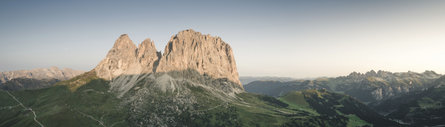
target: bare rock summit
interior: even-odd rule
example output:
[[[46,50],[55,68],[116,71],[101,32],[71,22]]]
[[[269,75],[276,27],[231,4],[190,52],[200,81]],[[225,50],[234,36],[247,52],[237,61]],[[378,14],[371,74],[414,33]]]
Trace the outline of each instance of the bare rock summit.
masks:
[[[105,59],[102,60],[94,70],[98,77],[110,80],[117,77],[121,75],[137,75],[143,73],[153,73],[153,65],[158,58],[156,50],[153,43],[150,39],[147,39],[137,47],[127,35],[123,34],[116,40],[114,46],[109,51]]]
[[[220,38],[218,37],[213,37],[209,35],[203,35],[199,32],[196,32],[190,29],[179,32],[177,35],[176,35],[171,38],[169,42],[165,48],[164,53],[159,63],[159,67],[157,68],[157,72],[165,72],[177,70],[181,70],[192,69],[196,70],[200,73],[209,75],[215,78],[226,78],[229,80],[238,84],[241,84],[239,78],[233,53],[231,47]]]
[[[151,39],[145,39],[139,46],[137,52],[137,59],[141,66],[145,68],[142,72],[145,73],[149,73],[154,72],[157,65],[157,62],[161,54],[156,50],[154,43]]]
[[[239,78],[233,53],[231,47],[220,38],[202,34],[189,29],[180,32],[171,38],[166,47],[163,54],[157,51],[152,40],[148,39],[145,40],[137,47],[126,34],[121,35],[116,41],[112,49],[108,53],[105,59],[100,62],[94,70],[97,76],[104,79],[126,82],[137,82],[139,76],[151,74],[175,71],[195,70],[202,75],[208,75],[215,79],[226,78],[227,80],[237,84],[242,88]],[[132,77],[122,78],[117,78],[123,75]],[[121,82],[118,84],[114,84],[124,87]],[[126,91],[130,88],[126,88],[122,91]]]

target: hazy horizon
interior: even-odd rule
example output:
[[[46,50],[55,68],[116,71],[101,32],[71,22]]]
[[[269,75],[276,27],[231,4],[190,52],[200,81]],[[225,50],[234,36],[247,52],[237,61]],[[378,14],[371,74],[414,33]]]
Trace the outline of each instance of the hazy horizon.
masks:
[[[301,78],[330,77],[346,75],[354,71],[363,73],[372,70],[382,70],[394,72],[405,72],[409,71],[420,72],[431,70],[441,74],[445,73],[445,60],[441,58],[445,51],[445,14],[445,1],[289,1],[143,1],[78,1],[0,1],[0,16],[2,20],[0,24],[0,71],[20,70],[56,66],[60,68],[69,68],[88,71],[92,69],[103,59],[120,34],[128,34],[135,44],[140,44],[146,37],[154,40],[157,50],[163,50],[170,37],[183,30],[191,28],[202,33],[220,37],[232,47],[240,76],[271,76]]]

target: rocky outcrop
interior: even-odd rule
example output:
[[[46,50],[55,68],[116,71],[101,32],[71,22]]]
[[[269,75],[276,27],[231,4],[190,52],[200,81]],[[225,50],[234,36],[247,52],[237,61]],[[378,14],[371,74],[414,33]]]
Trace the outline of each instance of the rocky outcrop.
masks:
[[[10,71],[8,72],[0,72],[0,83],[4,83],[10,80],[18,78],[38,79],[39,80],[45,79],[49,79],[66,80],[81,74],[85,72],[83,71],[75,70],[67,68],[61,69],[60,69],[56,67],[51,67],[49,68],[41,68],[29,70]]]
[[[201,33],[190,30],[185,30],[172,37],[165,49],[163,55],[155,49],[154,42],[146,38],[137,48],[135,45],[126,34],[120,36],[116,41],[113,47],[108,53],[105,59],[104,58],[94,70],[97,76],[104,79],[111,80],[110,85],[112,89],[118,91],[120,96],[121,96],[138,83],[145,82],[142,80],[149,78],[154,78],[172,72],[175,74],[179,72],[197,71],[200,75],[210,77],[214,79],[222,79],[223,82],[228,81],[235,83],[237,87],[243,89],[239,79],[233,53],[230,46],[218,37],[213,37],[209,35],[202,35]],[[182,77],[187,77],[187,74],[184,73]],[[156,76],[150,74],[158,74]],[[169,77],[167,76],[161,76],[162,77]]]
[[[110,80],[117,77],[121,75],[135,75],[145,73],[153,73],[154,62],[158,60],[157,52],[155,47],[153,43],[150,39],[147,39],[140,44],[138,48],[126,34],[122,34],[116,41],[112,49],[108,53],[105,59],[101,61],[98,65],[94,70],[98,77]]]
[[[190,30],[180,31],[176,36],[174,36],[171,38],[164,51],[165,51],[159,63],[157,70],[157,72],[164,72],[191,69],[197,70],[200,74],[206,74],[215,78],[226,78],[231,81],[237,83],[241,85],[239,78],[233,53],[231,47],[220,38],[218,37],[213,37],[209,35],[202,35],[201,33]]]
[[[145,73],[149,73],[154,72],[156,67],[157,67],[159,57],[161,56],[160,52],[157,52],[153,41],[149,39],[145,39],[139,46],[137,52],[137,59],[138,61],[144,69],[142,72]]]

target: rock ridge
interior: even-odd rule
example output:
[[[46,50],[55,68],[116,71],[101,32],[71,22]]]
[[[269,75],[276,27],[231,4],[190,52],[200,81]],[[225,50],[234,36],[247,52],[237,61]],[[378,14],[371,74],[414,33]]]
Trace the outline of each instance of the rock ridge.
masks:
[[[208,75],[214,78],[224,78],[239,85],[242,89],[243,88],[239,78],[233,53],[232,48],[219,37],[215,37],[208,35],[204,35],[191,29],[181,31],[172,37],[165,48],[164,53],[158,52],[155,47],[154,42],[150,39],[146,39],[136,47],[136,46],[127,34],[122,34],[115,42],[114,46],[109,51],[106,57],[93,69],[96,73],[98,77],[111,80],[121,75],[140,75],[159,72],[180,71],[191,69],[195,70],[203,75]]]
[[[233,52],[230,46],[226,43],[219,37],[213,37],[209,35],[204,35],[199,32],[189,29],[180,32],[176,35],[172,37],[165,48],[163,56],[160,60],[157,72],[165,72],[177,70],[195,69],[202,74],[207,74],[215,78],[226,78],[231,81],[241,85],[239,78],[234,57]]]
[[[153,64],[158,58],[156,49],[153,43],[149,38],[145,40],[137,47],[133,42],[128,36],[127,34],[123,34],[116,40],[114,45],[109,51],[107,55],[94,69],[98,77],[110,80],[124,74],[127,75],[131,75],[145,73],[149,73],[153,72]]]

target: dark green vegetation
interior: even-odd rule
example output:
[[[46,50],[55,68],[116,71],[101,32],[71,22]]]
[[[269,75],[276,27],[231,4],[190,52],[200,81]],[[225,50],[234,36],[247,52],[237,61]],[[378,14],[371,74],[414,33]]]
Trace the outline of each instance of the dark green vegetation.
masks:
[[[291,81],[295,80],[295,79],[288,77],[278,77],[262,76],[258,77],[250,76],[240,76],[239,78],[242,84],[245,85],[251,82],[256,81],[283,81],[281,82]]]
[[[290,92],[284,96],[283,96],[278,99],[282,100],[290,105],[295,109],[302,109],[312,113],[314,109],[319,114],[318,118],[313,120],[318,120],[318,121],[328,125],[335,124],[335,126],[368,126],[372,125],[377,126],[397,126],[398,124],[392,121],[386,119],[382,116],[370,109],[365,105],[359,102],[351,97],[331,92],[324,90],[303,90],[305,91],[294,92]],[[297,125],[301,124],[295,124],[295,120],[291,122],[286,124]],[[305,123],[304,126],[311,126],[311,123]]]
[[[293,81],[284,82],[278,81],[254,81],[244,86],[245,90],[248,92],[262,94],[271,96],[276,97],[282,96],[291,91],[297,91],[311,89],[330,89],[329,86],[325,85],[325,82],[320,82],[320,80],[297,80]]]
[[[0,84],[0,89],[12,91],[13,90],[17,90],[34,89],[38,89],[47,87],[51,86],[55,83],[59,81],[60,80],[54,79],[40,79],[22,78],[15,78],[17,79],[12,79],[2,84]]]
[[[397,126],[396,123],[386,120],[381,116],[372,112],[361,103],[347,96],[333,93],[322,90],[309,90],[301,92],[293,92],[277,99],[273,97],[242,92],[236,93],[236,84],[232,84],[225,79],[212,79],[207,76],[203,76],[191,71],[175,72],[167,74],[161,74],[150,75],[141,79],[123,96],[118,98],[116,93],[110,88],[110,82],[100,79],[89,72],[67,81],[59,83],[53,87],[35,90],[10,91],[23,105],[36,113],[36,120],[48,127],[91,126],[306,126],[368,126],[372,125],[379,126]],[[0,91],[0,126],[39,126],[35,120],[31,110],[25,110],[5,91]],[[163,84],[166,80],[169,84]]]
[[[445,125],[445,109],[443,105],[445,101],[445,76],[441,76],[431,71],[427,71],[423,73],[416,73],[412,72],[402,73],[391,73],[382,71],[376,72],[371,71],[365,74],[353,73],[345,77],[329,78],[321,78],[314,80],[300,80],[287,82],[267,81],[261,81],[253,82],[245,87],[247,91],[280,97],[284,102],[292,102],[292,100],[302,100],[302,96],[298,96],[286,97],[288,92],[294,90],[299,90],[302,95],[306,89],[310,89],[314,88],[319,89],[347,94],[356,99],[362,102],[369,103],[366,105],[359,103],[354,104],[345,102],[341,104],[346,107],[338,110],[342,113],[357,113],[353,115],[343,115],[343,117],[348,117],[352,119],[359,118],[357,124],[362,125],[360,120],[370,123],[380,123],[383,127],[386,120],[381,118],[377,119],[376,111],[387,118],[408,126],[428,126]],[[308,102],[315,100],[314,103],[308,103],[319,112],[334,114],[332,110],[326,109],[326,107],[342,107],[329,103],[323,103],[324,101],[319,98],[311,98]],[[335,96],[329,100],[343,100]],[[297,101],[299,105],[307,105],[301,101]],[[297,108],[304,109],[301,106]],[[374,118],[365,118],[369,116]],[[319,106],[312,104],[320,104]],[[362,111],[358,112],[359,108]],[[354,105],[356,107],[350,107]]]
[[[53,87],[36,90],[15,91],[9,92],[28,108],[31,108],[37,114],[37,120],[46,126],[100,126],[99,122],[92,119],[93,118],[103,121],[108,126],[113,124],[117,126],[119,125],[124,126],[126,121],[119,121],[126,117],[126,114],[116,105],[118,101],[113,95],[107,92],[108,86],[108,82],[100,79],[95,79],[79,88],[76,92],[72,92],[65,86],[53,86]],[[20,104],[13,100],[5,91],[1,91],[1,104],[2,110],[0,110],[1,117],[0,118],[0,126],[38,126],[38,124],[32,120],[34,117],[29,110],[25,110],[21,107],[16,105]]]
[[[342,76],[334,78],[320,78],[313,80],[300,80],[284,82],[276,81],[255,81],[245,85],[245,91],[262,94],[276,97],[281,96],[290,91],[310,89],[321,89],[321,88],[349,95],[365,103],[369,103],[381,101],[392,97],[413,91],[419,91],[431,87],[433,82],[441,76],[441,75],[431,71],[426,71],[422,73],[408,72],[398,73],[394,73],[383,71],[371,71],[364,74],[354,72],[346,76]]]
[[[375,103],[371,104],[376,110],[386,114],[388,118],[396,119],[401,122],[410,124],[414,126],[424,126],[445,125],[445,105],[444,107],[445,99],[445,86],[444,88],[445,80],[445,76],[444,76],[434,82],[434,86],[424,91],[418,91],[398,96],[379,103]]]

